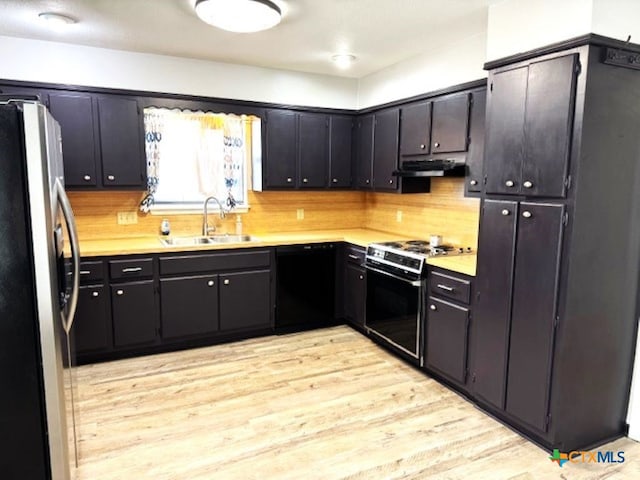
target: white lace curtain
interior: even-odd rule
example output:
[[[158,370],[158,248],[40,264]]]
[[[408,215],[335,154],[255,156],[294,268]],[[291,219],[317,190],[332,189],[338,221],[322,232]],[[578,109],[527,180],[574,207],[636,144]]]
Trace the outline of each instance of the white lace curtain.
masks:
[[[244,204],[246,192],[246,174],[247,157],[245,123],[243,117],[234,115],[153,108],[147,108],[144,113],[145,137],[148,181],[148,194],[141,203],[141,210],[148,212],[154,204],[160,205],[200,203],[208,196],[214,196],[231,208],[237,203]]]

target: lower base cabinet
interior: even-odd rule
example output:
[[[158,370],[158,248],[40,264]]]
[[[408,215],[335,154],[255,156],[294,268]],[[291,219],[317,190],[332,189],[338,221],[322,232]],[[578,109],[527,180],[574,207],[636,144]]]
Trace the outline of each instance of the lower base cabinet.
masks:
[[[270,270],[239,272],[224,274],[220,274],[220,285],[219,289],[220,301],[220,327],[222,331],[227,331],[263,327],[268,328],[270,324]]]
[[[114,343],[115,347],[131,346],[154,343],[158,337],[157,317],[155,298],[155,290],[153,280],[140,281],[111,285]]]
[[[108,299],[107,290],[104,285],[88,285],[80,287],[79,291],[77,307],[73,327],[76,349],[78,353],[107,350],[111,345],[111,320],[108,308]]]
[[[366,274],[365,269],[359,266],[351,264],[347,264],[345,268],[345,318],[350,322],[357,326],[364,328],[365,324],[366,285]]]
[[[196,276],[160,279],[161,318],[162,334],[162,339],[169,339],[210,334],[218,331],[219,315],[218,275],[213,275]]]

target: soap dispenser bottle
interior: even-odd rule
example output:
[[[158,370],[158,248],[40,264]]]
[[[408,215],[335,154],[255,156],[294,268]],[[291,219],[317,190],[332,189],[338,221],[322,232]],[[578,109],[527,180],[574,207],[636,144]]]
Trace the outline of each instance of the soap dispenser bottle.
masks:
[[[242,219],[240,215],[236,215],[235,231],[236,235],[242,235],[243,228]]]

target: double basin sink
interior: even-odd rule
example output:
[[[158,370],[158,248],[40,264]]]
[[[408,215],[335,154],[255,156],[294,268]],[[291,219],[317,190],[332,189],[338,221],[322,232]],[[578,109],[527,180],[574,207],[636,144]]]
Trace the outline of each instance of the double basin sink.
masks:
[[[205,245],[229,243],[244,243],[258,240],[256,238],[249,235],[221,234],[206,236],[194,236],[172,237],[161,237],[160,242],[165,246],[188,246]]]

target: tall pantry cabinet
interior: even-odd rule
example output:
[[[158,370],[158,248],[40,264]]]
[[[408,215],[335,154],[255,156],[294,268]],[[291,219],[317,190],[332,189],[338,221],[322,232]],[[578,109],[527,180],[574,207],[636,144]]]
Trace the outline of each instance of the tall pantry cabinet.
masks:
[[[470,335],[470,375],[472,392],[479,404],[541,445],[566,451],[595,446],[625,433],[625,421],[637,327],[640,251],[640,70],[610,63],[612,58],[640,52],[640,47],[589,34],[572,45],[556,46],[489,64],[484,169],[485,196],[482,203],[476,285]]]

